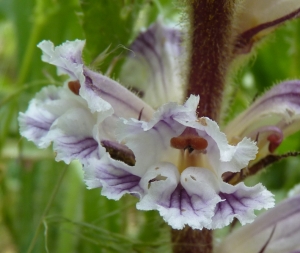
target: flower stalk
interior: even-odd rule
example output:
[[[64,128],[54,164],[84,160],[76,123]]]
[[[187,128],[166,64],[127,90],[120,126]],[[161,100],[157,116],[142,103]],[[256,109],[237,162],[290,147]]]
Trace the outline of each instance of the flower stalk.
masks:
[[[195,0],[190,2],[190,14],[191,38],[189,66],[190,66],[187,82],[187,89],[186,93],[187,97],[193,94],[200,95],[201,100],[197,111],[199,116],[206,116],[213,120],[218,121],[219,117],[228,64],[231,60],[232,50],[231,36],[232,32],[232,18],[234,11],[234,0]]]
[[[233,13],[234,13],[234,0],[192,0],[190,3],[190,25],[191,37],[189,65],[189,71],[187,81],[187,86],[186,95],[188,98],[191,94],[200,95],[200,102],[197,111],[198,117],[205,116],[213,120],[218,121],[220,116],[223,93],[229,63],[232,58],[232,54],[233,50],[231,46]],[[176,253],[182,252],[187,253],[208,253],[212,252],[212,230],[205,229],[201,230],[194,230],[188,227],[182,230],[172,230],[172,242],[174,243],[173,252]]]

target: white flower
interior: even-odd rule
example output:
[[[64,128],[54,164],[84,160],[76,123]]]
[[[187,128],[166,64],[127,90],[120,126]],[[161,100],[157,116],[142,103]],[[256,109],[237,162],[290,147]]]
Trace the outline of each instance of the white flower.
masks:
[[[234,145],[229,145],[225,134],[221,132],[216,122],[204,117],[198,119],[196,112],[200,97],[192,96],[182,105],[164,100],[168,98],[178,102],[182,96],[182,92],[172,92],[172,82],[180,85],[178,56],[180,52],[179,31],[156,24],[138,38],[133,47],[140,46],[136,51],[137,61],[142,60],[143,64],[148,61],[148,69],[143,65],[145,75],[146,85],[129,84],[140,91],[153,107],[159,107],[156,113],[150,106],[128,90],[113,80],[89,69],[83,64],[81,56],[84,41],[67,42],[55,48],[51,42],[43,41],[38,45],[43,51],[43,60],[57,66],[59,74],[68,74],[70,78],[63,87],[45,87],[32,101],[27,112],[21,113],[19,118],[21,134],[43,148],[53,142],[57,160],[68,162],[74,159],[79,159],[84,166],[86,182],[89,188],[102,187],[102,194],[112,199],[118,199],[126,193],[134,195],[140,199],[136,208],[143,210],[158,210],[163,218],[175,229],[180,229],[187,225],[197,229],[207,228],[212,229],[224,227],[236,217],[243,224],[252,222],[255,216],[254,210],[273,207],[273,196],[260,184],[248,188],[243,182],[233,186],[222,181],[222,175],[226,172],[236,173],[247,166],[250,160],[255,159],[257,151],[255,143],[248,138],[242,138]],[[152,44],[147,46],[144,38],[152,38]],[[152,73],[155,82],[151,81],[149,73]],[[163,63],[158,69],[157,62]]]
[[[197,119],[195,112],[199,101],[199,97],[191,96],[183,106],[172,103],[167,104],[158,109],[151,121],[147,122],[134,119],[123,119],[123,124],[119,125],[117,132],[117,139],[132,150],[136,161],[133,167],[120,162],[111,162],[108,156],[105,161],[93,159],[88,166],[89,174],[93,174],[103,186],[102,194],[113,199],[118,199],[125,193],[139,194],[140,200],[136,207],[141,210],[150,210],[157,209],[165,220],[175,229],[182,229],[186,224],[196,229],[209,228],[220,228],[226,226],[236,217],[243,224],[253,221],[255,216],[252,210],[264,208],[269,208],[273,206],[273,196],[261,184],[251,187],[246,187],[243,183],[233,186],[222,181],[222,174],[226,172],[238,172],[247,165],[250,160],[255,158],[257,147],[250,139],[245,138],[235,146],[229,145],[225,135],[221,133],[216,123],[208,118]],[[114,169],[107,169],[108,165]]]
[[[114,141],[114,130],[118,116],[133,117],[138,118],[142,110],[141,119],[149,119],[153,113],[152,108],[132,93],[114,81],[104,76],[90,70],[82,64],[82,50],[85,42],[77,40],[73,42],[67,42],[55,48],[51,42],[47,41],[43,41],[38,45],[43,51],[43,60],[57,66],[58,74],[68,74],[70,78],[63,87],[59,87],[51,86],[43,88],[30,103],[28,110],[24,113],[20,113],[19,120],[21,134],[29,140],[33,141],[38,147],[43,148],[48,147],[52,141],[54,144],[54,149],[57,153],[56,160],[62,160],[68,163],[74,159],[78,159],[84,163],[91,157],[100,158],[106,150],[99,144],[106,143],[107,140]],[[110,103],[114,104],[114,109]]]

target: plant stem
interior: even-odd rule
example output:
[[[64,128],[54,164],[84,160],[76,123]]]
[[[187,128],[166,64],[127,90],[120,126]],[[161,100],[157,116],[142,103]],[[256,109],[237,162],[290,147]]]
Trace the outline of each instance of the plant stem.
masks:
[[[188,81],[186,94],[188,98],[191,94],[200,95],[200,102],[197,111],[199,117],[204,116],[208,117],[213,120],[218,121],[220,116],[221,107],[225,82],[229,64],[232,59],[233,36],[232,27],[232,20],[234,9],[234,0],[190,0],[190,25],[191,29],[190,38],[191,42],[190,47],[189,71],[187,81]],[[172,230],[173,253],[211,253],[213,249],[213,241],[212,230],[203,229],[201,230],[194,230],[188,226],[181,230]]]
[[[220,109],[228,66],[232,58],[232,18],[234,6],[234,0],[191,0],[190,20],[191,26],[191,41],[189,69],[187,91],[187,96],[193,94],[200,95],[200,103],[197,111],[199,116],[206,116],[218,122]]]
[[[182,230],[172,230],[173,253],[211,253],[213,248],[213,242],[212,231],[210,230],[205,229],[199,230],[194,230],[191,228],[187,226]]]

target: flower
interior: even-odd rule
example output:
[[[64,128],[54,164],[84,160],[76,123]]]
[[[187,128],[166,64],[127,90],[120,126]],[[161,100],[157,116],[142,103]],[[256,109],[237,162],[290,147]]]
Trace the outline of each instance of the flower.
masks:
[[[233,186],[222,181],[222,174],[227,171],[238,172],[248,164],[249,160],[254,158],[258,147],[249,139],[245,138],[235,146],[229,145],[225,135],[221,133],[216,123],[208,118],[203,117],[198,119],[195,113],[199,101],[199,97],[191,96],[182,107],[175,103],[170,103],[163,106],[154,114],[153,119],[148,122],[131,119],[123,119],[117,130],[117,137],[120,143],[124,143],[134,153],[136,162],[134,166],[130,166],[117,162],[110,162],[108,157],[103,161],[94,159],[88,166],[89,174],[93,174],[103,186],[102,194],[113,199],[118,199],[125,193],[139,194],[140,200],[136,207],[141,210],[150,210],[157,209],[165,220],[175,229],[182,229],[185,224],[197,229],[208,228],[220,228],[227,225],[236,217],[244,224],[250,222],[254,219],[253,209],[269,208],[273,206],[273,196],[261,184],[251,187],[246,187],[243,183]],[[107,166],[113,166],[113,169],[108,169]]]
[[[257,144],[259,148],[259,153],[256,159],[252,163],[256,162],[269,154],[274,152],[281,143],[285,137],[289,136],[299,130],[300,110],[300,80],[295,80],[293,81],[289,81],[283,82],[273,87],[257,100],[243,112],[230,122],[228,124],[224,130],[229,140],[233,143],[239,140],[245,136],[257,141]]]
[[[300,251],[300,245],[299,241],[300,231],[300,195],[297,195],[282,202],[272,209],[259,216],[252,224],[239,228],[225,238],[217,247],[216,252],[229,253],[237,253],[241,252],[250,253],[290,253],[294,252],[295,253]]]
[[[117,118],[121,115],[127,117],[139,117],[140,112],[142,112],[141,119],[149,119],[153,113],[153,109],[132,93],[114,81],[104,76],[90,70],[83,65],[81,57],[84,41],[77,40],[73,42],[66,42],[62,45],[55,48],[51,42],[47,41],[43,41],[38,45],[43,51],[42,59],[47,62],[56,65],[58,74],[68,74],[70,78],[63,87],[48,86],[42,89],[30,103],[29,107],[26,113],[20,113],[19,120],[21,134],[29,140],[33,141],[38,147],[43,148],[49,146],[53,141],[55,153],[57,153],[56,160],[68,163],[72,160],[77,159],[84,163],[91,157],[99,157],[106,151],[99,145],[107,140],[114,141],[114,135],[112,131],[115,126]],[[111,103],[115,104],[115,108],[112,108]]]
[[[258,156],[256,142],[261,147],[268,147],[268,152],[273,152],[282,141],[283,133],[291,133],[291,125],[286,123],[297,122],[298,105],[294,98],[299,96],[298,92],[292,92],[299,82],[284,83],[274,88],[254,103],[252,107],[230,124],[226,131],[228,138],[220,129],[216,122],[206,117],[197,118],[196,111],[200,97],[192,95],[181,105],[183,93],[180,89],[181,80],[180,73],[182,64],[178,59],[182,54],[180,44],[180,32],[163,26],[158,23],[151,27],[137,38],[132,47],[134,52],[126,64],[122,76],[126,76],[126,69],[135,68],[142,75],[136,80],[131,72],[124,81],[132,90],[136,90],[148,103],[113,80],[91,70],[83,64],[82,57],[83,41],[67,42],[55,48],[50,41],[43,41],[38,45],[43,51],[43,60],[56,66],[59,74],[67,74],[70,78],[63,87],[45,87],[31,102],[27,111],[19,115],[20,133],[43,149],[53,143],[53,147],[57,154],[56,159],[67,163],[77,158],[83,165],[86,183],[89,188],[102,187],[102,195],[117,200],[127,193],[140,198],[136,208],[143,210],[158,210],[165,221],[175,229],[181,229],[186,225],[196,229],[208,228],[213,229],[224,227],[237,218],[243,225],[254,220],[254,210],[266,209],[274,206],[273,195],[260,184],[248,188],[243,182],[236,185],[231,185],[223,181],[222,176],[228,172],[237,173],[258,159],[267,154],[260,150]],[[267,114],[278,117],[270,124],[256,125]],[[274,103],[278,106],[275,111],[271,109]],[[289,119],[283,122],[282,117]],[[152,44],[147,43],[151,38]]]
[[[234,23],[235,31],[236,35],[234,41],[234,50],[236,54],[242,54],[249,53],[252,47],[256,42],[261,40],[267,34],[274,30],[274,29],[288,20],[298,17],[300,14],[300,4],[298,0],[286,0],[288,1],[272,0],[273,1],[267,0],[263,1],[257,0],[242,0],[237,3]]]

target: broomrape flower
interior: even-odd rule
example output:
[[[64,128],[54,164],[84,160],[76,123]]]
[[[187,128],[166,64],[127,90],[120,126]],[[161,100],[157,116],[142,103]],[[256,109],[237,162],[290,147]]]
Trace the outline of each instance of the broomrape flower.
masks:
[[[224,131],[229,132],[229,138],[222,132],[216,122],[206,117],[198,117],[196,112],[200,97],[192,95],[181,105],[183,94],[181,87],[183,69],[179,58],[185,57],[180,46],[180,32],[157,23],[139,36],[132,46],[134,53],[125,65],[123,74],[125,84],[138,90],[144,101],[136,95],[111,79],[86,67],[82,61],[82,52],[84,41],[67,42],[56,48],[50,41],[43,41],[38,45],[43,51],[42,60],[56,66],[59,74],[67,74],[70,78],[63,87],[45,87],[31,102],[27,111],[19,116],[21,134],[43,149],[53,143],[53,147],[57,154],[56,160],[62,160],[67,163],[77,158],[83,165],[86,183],[89,188],[102,187],[102,195],[117,200],[127,193],[131,194],[139,198],[137,208],[141,210],[157,210],[168,224],[176,229],[181,229],[186,225],[196,229],[208,228],[213,229],[225,227],[236,217],[242,224],[254,221],[254,210],[266,209],[274,206],[273,195],[260,184],[248,188],[243,182],[233,186],[223,181],[222,177],[226,172],[237,173],[247,166],[251,160],[257,159],[257,140],[259,146],[267,146],[269,152],[273,152],[283,139],[283,134],[297,118],[299,111],[298,105],[294,98],[299,96],[298,92],[291,92],[299,85],[297,81],[281,85],[290,87],[290,96],[283,95],[283,91],[278,88],[272,89],[237,120],[245,124],[232,134],[230,128]],[[274,114],[270,109],[274,101],[278,102],[285,101],[285,109],[291,104],[296,105],[291,110],[283,109],[281,114]],[[243,52],[253,39],[253,35],[237,40],[237,53]],[[253,127],[265,114],[275,115],[276,121]],[[127,69],[132,69],[134,65],[145,78],[135,78],[133,73],[128,74]],[[259,155],[266,155],[260,151]]]

